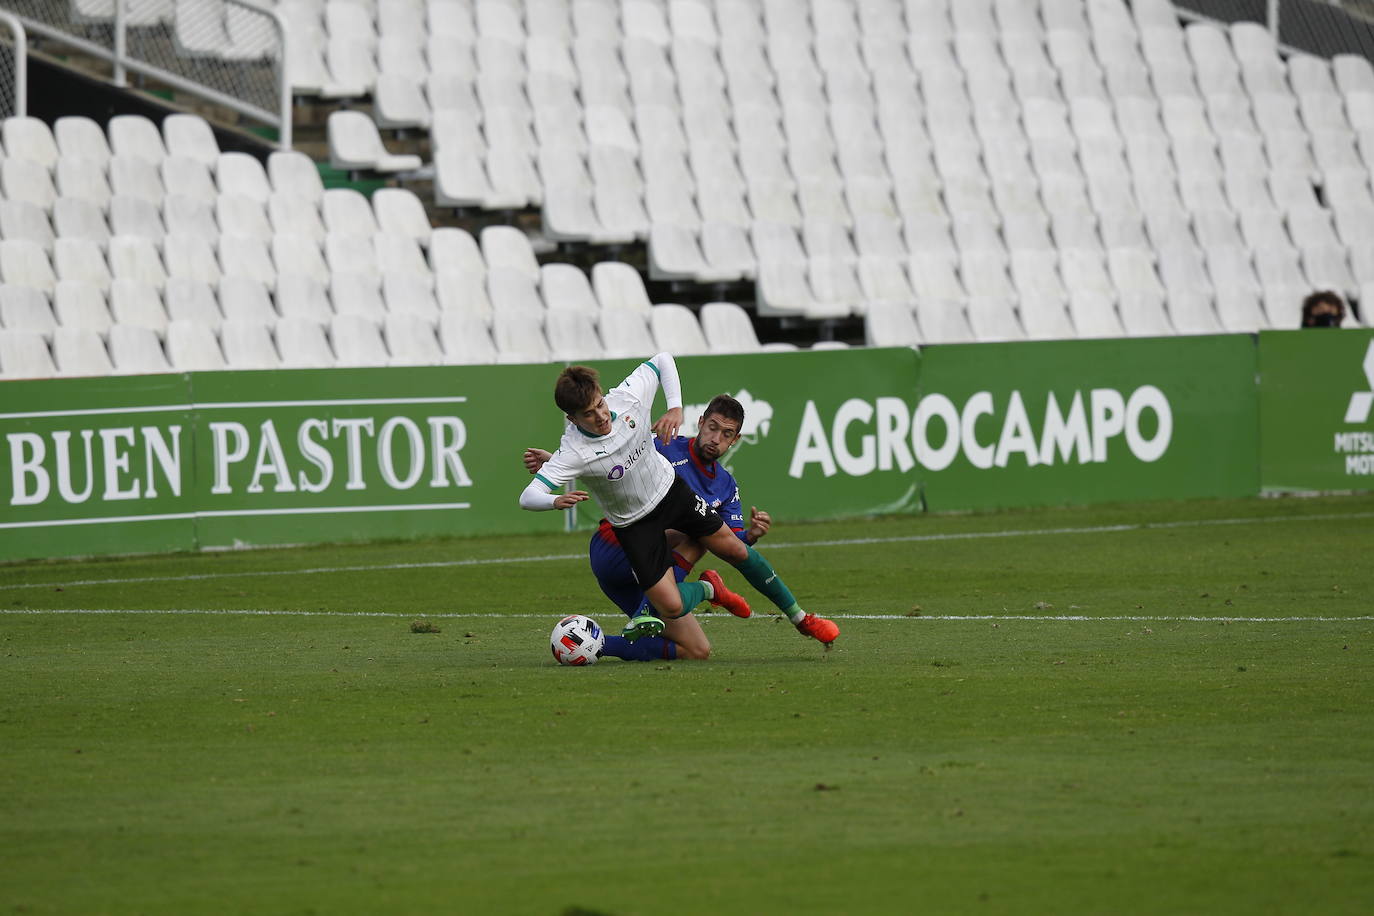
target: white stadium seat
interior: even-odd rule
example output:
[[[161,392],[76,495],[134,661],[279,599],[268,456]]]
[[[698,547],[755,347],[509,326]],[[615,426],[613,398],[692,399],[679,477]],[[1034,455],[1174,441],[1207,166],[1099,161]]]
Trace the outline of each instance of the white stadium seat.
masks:
[[[150,329],[160,338],[165,337],[169,319],[163,301],[161,290],[136,280],[116,279],[111,287],[109,301],[110,311],[115,324]]]
[[[60,156],[89,158],[97,162],[102,169],[107,166],[112,153],[106,133],[98,123],[84,116],[69,115],[58,118],[54,123],[53,130],[55,140]]]
[[[0,328],[0,375],[7,379],[49,378],[57,375],[57,368],[53,360],[48,341],[43,335],[35,331],[23,329]]]
[[[711,353],[745,353],[756,352],[762,349],[755,330],[747,312],[737,304],[726,302],[713,302],[703,305],[699,316],[701,329]]]
[[[49,221],[47,213],[41,208],[31,203],[20,200],[0,200],[0,238],[15,239],[24,239],[37,243],[48,253],[52,252],[54,240],[53,224]]]
[[[275,336],[283,368],[333,368],[336,361],[325,332],[325,326],[320,322],[304,317],[282,317],[275,327]]]
[[[3,147],[8,157],[27,159],[35,162],[49,171],[53,170],[60,155],[58,146],[51,130],[44,121],[30,117],[9,117],[4,120],[0,133],[3,137]]]
[[[330,162],[336,168],[351,171],[374,171],[386,174],[413,171],[423,165],[420,157],[408,154],[390,154],[384,146],[376,125],[367,115],[357,111],[343,110],[330,113],[327,124]]]
[[[226,368],[226,362],[218,337],[218,328],[190,319],[174,319],[169,323],[166,349],[169,361],[176,371],[212,371]]]
[[[168,155],[185,156],[199,161],[208,168],[213,169],[220,154],[220,149],[212,129],[205,119],[197,115],[177,113],[168,116],[163,120],[162,133],[165,147]]]
[[[676,356],[701,355],[711,352],[696,315],[684,306],[672,304],[662,304],[653,306],[649,314],[650,328],[657,350],[669,352]]]
[[[171,367],[156,332],[149,328],[137,325],[115,324],[110,331],[109,355],[115,372],[122,374],[151,374],[171,371]]]
[[[156,125],[149,119],[140,115],[118,115],[110,119],[107,129],[110,148],[115,156],[131,156],[143,159],[158,166],[168,154],[161,134]]]
[[[37,333],[50,343],[57,322],[47,296],[37,289],[3,283],[0,287],[0,327],[11,330]]]
[[[268,324],[247,320],[227,318],[221,327],[220,337],[227,366],[233,370],[281,368],[282,363]]]
[[[491,338],[487,323],[478,317],[458,312],[447,311],[442,314],[439,330],[439,336],[443,351],[443,363],[454,365],[490,364],[496,362],[497,352]]]

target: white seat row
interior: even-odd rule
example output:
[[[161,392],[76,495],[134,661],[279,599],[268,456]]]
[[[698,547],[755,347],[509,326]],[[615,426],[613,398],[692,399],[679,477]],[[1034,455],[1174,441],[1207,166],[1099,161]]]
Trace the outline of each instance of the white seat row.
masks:
[[[573,312],[499,314],[490,329],[479,318],[460,312],[445,312],[437,325],[407,313],[389,314],[380,325],[356,314],[339,314],[322,323],[306,317],[285,317],[271,323],[247,317],[208,323],[187,317],[168,321],[162,332],[136,323],[112,323],[103,332],[79,325],[54,327],[47,333],[20,326],[0,328],[0,378],[23,378],[220,370],[536,362],[637,356],[660,349],[682,355],[762,351],[748,316],[738,305],[712,302],[702,308],[700,323],[691,311],[680,305],[656,305],[648,313],[612,309],[603,314],[600,327]]]
[[[1262,289],[1219,289],[1214,303],[1201,296],[1170,298],[1165,309],[1124,298],[1118,302],[1075,291],[1066,303],[1023,299],[1015,306],[998,297],[974,297],[965,302],[927,300],[909,304],[893,302],[872,302],[865,315],[865,342],[873,347],[1077,337],[1155,336],[1192,333],[1253,332],[1266,329],[1299,328],[1302,299],[1312,290],[1305,285]]]
[[[196,161],[209,169],[214,169],[222,151],[211,127],[203,117],[191,114],[173,114],[166,117],[161,127],[143,115],[112,116],[107,129],[102,129],[98,123],[84,116],[64,116],[57,119],[51,128],[44,122],[34,117],[12,117],[5,119],[0,135],[5,157],[33,161],[52,171],[61,156],[91,159],[106,167],[114,155],[134,157],[160,166],[166,158],[180,157]]]

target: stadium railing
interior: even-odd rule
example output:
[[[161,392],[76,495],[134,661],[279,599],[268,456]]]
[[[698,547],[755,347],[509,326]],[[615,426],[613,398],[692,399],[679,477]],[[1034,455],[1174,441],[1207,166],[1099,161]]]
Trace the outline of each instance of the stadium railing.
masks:
[[[1302,51],[1329,58],[1342,53],[1362,54],[1374,60],[1374,22],[1370,17],[1371,6],[1335,0],[1176,0],[1175,5],[1185,19],[1208,19],[1221,22],[1252,21],[1264,24],[1274,36],[1279,46],[1288,51]]]
[[[288,30],[284,19],[276,10],[250,0],[181,0],[175,3],[150,0],[21,0],[12,7],[28,33],[44,37],[110,64],[112,81],[119,86],[127,86],[129,73],[228,109],[249,120],[276,129],[281,149],[292,148],[292,98],[288,73]]]
[[[0,116],[6,117],[27,115],[27,40],[24,26],[15,15],[7,11],[0,10],[0,25],[4,26],[4,37],[0,39]]]

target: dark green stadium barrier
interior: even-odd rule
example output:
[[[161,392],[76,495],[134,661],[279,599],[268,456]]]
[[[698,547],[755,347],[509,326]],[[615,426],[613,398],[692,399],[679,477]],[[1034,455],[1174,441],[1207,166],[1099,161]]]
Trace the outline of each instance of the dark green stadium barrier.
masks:
[[[159,376],[7,382],[0,384],[0,428],[3,432],[3,504],[0,510],[0,559],[181,550],[196,547],[191,443],[193,420],[187,375],[171,374]]]
[[[1357,353],[1370,334],[1339,331],[1328,342],[1265,334],[1265,387],[1258,386],[1256,339],[1248,335],[981,345],[785,353],[679,359],[690,423],[714,394],[731,390],[747,407],[744,437],[727,462],[743,484],[745,505],[765,507],[779,519],[828,518],[892,512],[1204,496],[1240,496],[1259,493],[1261,393],[1265,402],[1265,485],[1352,489],[1349,478],[1282,477],[1309,457],[1275,449],[1272,436],[1300,439],[1308,416],[1299,406],[1326,388],[1342,417],[1352,394],[1368,389]],[[217,373],[0,383],[0,559],[385,538],[556,530],[572,523],[565,513],[529,513],[518,509],[517,496],[529,478],[519,463],[524,446],[556,447],[562,423],[551,397],[557,365]],[[1284,377],[1287,339],[1296,347],[1340,346]],[[637,361],[596,362],[607,385],[616,383]],[[1333,433],[1360,431],[1336,419],[1319,443],[1329,460]],[[1333,375],[1311,390],[1302,379],[1320,369]],[[595,521],[594,510],[575,520],[584,527]]]
[[[1251,336],[1223,336],[1065,341],[932,347],[923,351],[919,405],[913,424],[926,507],[934,511],[1014,506],[1171,498],[1245,496],[1258,491],[1255,350]]]
[[[518,509],[517,496],[529,479],[519,459],[528,444],[555,448],[563,426],[552,396],[556,365],[215,373],[2,383],[0,559],[425,536],[558,530],[569,523],[564,513],[529,513]],[[754,496],[784,506],[794,519],[913,508],[914,478],[909,467],[823,487],[824,472],[803,464],[795,477],[786,474],[795,428],[810,413],[829,413],[851,395],[909,412],[917,358],[912,350],[682,359],[688,403],[700,407],[721,390],[738,390],[749,405],[751,429],[736,455],[744,469],[783,464],[781,480],[759,480]],[[618,382],[638,361],[601,364],[608,385]],[[808,455],[830,448],[819,431]],[[842,442],[835,453],[842,464],[850,462]]]
[[[1262,488],[1270,492],[1320,490],[1374,490],[1374,331],[1347,329],[1263,332],[1259,336],[1260,471]]]
[[[519,511],[515,498],[527,478],[520,464],[521,445],[555,424],[558,416],[549,396],[556,368],[540,366],[487,366],[192,374],[191,388],[196,404],[195,451],[197,534],[201,547],[550,530],[563,526],[556,512],[539,515]]]

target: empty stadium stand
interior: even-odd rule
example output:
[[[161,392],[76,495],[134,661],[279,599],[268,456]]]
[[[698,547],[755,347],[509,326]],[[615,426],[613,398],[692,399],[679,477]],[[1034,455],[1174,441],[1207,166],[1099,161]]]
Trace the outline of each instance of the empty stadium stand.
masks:
[[[1358,304],[1374,293],[1374,67],[1362,56],[1283,53],[1262,25],[1184,22],[1167,0],[284,0],[278,6],[292,28],[290,71],[297,95],[326,111],[323,159],[364,184],[325,188],[317,162],[297,151],[257,157],[222,149],[201,116],[4,120],[0,137],[0,378],[245,368],[496,363],[638,355],[659,348],[686,355],[821,345],[880,345],[1233,332],[1295,326],[1299,300],[1310,289],[1333,288]]]

